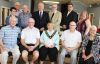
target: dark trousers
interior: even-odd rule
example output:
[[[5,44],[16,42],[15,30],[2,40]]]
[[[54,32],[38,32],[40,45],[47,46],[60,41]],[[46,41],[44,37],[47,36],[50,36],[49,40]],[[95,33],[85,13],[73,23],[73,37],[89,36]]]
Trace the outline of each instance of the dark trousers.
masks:
[[[82,53],[79,59],[79,64],[96,64],[93,57],[89,58],[90,59],[84,60],[82,57]]]
[[[47,48],[44,46],[42,46],[39,50],[39,58],[41,61],[45,61],[45,60],[48,54],[48,56],[51,62],[55,62],[57,59],[58,55],[58,51],[56,47],[51,48]]]

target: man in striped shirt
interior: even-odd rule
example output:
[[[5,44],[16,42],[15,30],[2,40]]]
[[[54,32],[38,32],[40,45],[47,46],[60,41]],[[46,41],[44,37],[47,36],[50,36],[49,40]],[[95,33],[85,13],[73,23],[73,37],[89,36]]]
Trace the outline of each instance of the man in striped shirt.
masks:
[[[8,22],[11,24],[1,28],[0,35],[0,44],[2,48],[1,53],[1,61],[2,59],[1,64],[7,64],[8,56],[8,52],[11,52],[13,56],[13,63],[11,64],[16,64],[17,60],[19,59],[20,53],[19,48],[17,44],[17,39],[20,32],[20,30],[17,26],[16,28],[16,23],[18,20],[18,19],[14,17],[10,17],[10,21]]]

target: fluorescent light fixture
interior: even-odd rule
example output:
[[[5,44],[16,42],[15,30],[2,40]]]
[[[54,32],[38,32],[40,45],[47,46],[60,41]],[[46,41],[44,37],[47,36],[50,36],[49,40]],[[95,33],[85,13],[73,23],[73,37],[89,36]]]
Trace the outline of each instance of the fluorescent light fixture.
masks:
[[[50,4],[48,3],[55,4],[59,4],[59,2],[53,1],[43,1],[43,3],[47,3]]]

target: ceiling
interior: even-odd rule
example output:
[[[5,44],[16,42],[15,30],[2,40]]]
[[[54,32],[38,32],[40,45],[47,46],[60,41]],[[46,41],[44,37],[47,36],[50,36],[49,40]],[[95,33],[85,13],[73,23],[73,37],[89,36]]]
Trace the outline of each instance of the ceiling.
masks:
[[[100,0],[44,0],[47,1],[60,1],[60,3],[65,3],[69,1],[78,1],[82,2],[87,5],[94,4],[100,4]]]
[[[90,4],[100,4],[100,0],[78,0],[84,3],[89,5]]]

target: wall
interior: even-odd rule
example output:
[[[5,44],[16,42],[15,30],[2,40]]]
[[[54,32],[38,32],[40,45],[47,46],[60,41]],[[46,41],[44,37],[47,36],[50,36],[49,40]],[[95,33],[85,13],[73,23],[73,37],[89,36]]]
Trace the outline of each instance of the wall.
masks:
[[[8,1],[0,0],[0,26],[1,24],[1,8],[4,7],[8,8],[12,5],[10,1]]]
[[[94,19],[93,24],[97,26],[100,26],[100,6],[96,6],[98,7],[94,7],[88,8],[88,10],[90,13],[94,13]]]
[[[79,1],[72,1],[72,2],[74,6],[74,10],[78,13],[79,13],[83,10],[87,10],[87,5],[86,5],[83,3]]]
[[[72,0],[72,2],[74,5],[74,10],[79,13],[83,10],[86,10],[90,13],[94,13],[93,23],[91,23],[97,26],[97,27],[100,26],[100,6],[91,7],[91,8],[87,5],[86,5],[81,2],[74,0]]]

